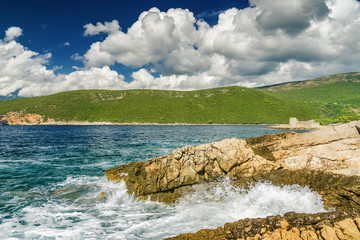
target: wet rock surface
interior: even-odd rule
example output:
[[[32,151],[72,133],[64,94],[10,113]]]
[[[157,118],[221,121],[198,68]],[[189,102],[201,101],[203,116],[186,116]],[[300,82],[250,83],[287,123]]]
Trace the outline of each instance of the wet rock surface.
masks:
[[[139,196],[155,195],[158,200],[165,202],[173,202],[186,191],[190,185],[205,182],[211,182],[216,180],[220,177],[228,177],[231,179],[248,178],[256,174],[269,172],[274,169],[275,164],[258,155],[254,154],[253,150],[249,147],[245,140],[235,139],[227,139],[219,142],[191,147],[186,147],[175,150],[172,154],[152,159],[144,163],[140,162],[132,163],[113,168],[105,172],[109,180],[125,180],[129,193]]]
[[[109,180],[125,181],[129,194],[133,194],[141,199],[149,199],[169,203],[173,203],[183,195],[194,191],[192,186],[196,184],[202,184],[210,189],[216,181],[220,181],[225,177],[229,178],[234,186],[241,186],[247,188],[250,184],[260,181],[268,181],[275,185],[290,185],[297,184],[303,187],[307,186],[321,195],[324,202],[325,207],[334,212],[314,214],[304,214],[288,213],[283,217],[275,216],[259,219],[247,219],[225,224],[225,226],[210,230],[206,229],[193,234],[184,234],[172,239],[360,239],[359,227],[360,221],[359,215],[360,205],[360,174],[356,174],[360,168],[360,135],[356,127],[360,125],[360,121],[347,124],[326,127],[321,130],[301,134],[291,133],[271,134],[245,140],[235,139],[228,139],[218,142],[183,148],[175,150],[172,154],[152,159],[146,162],[131,163],[110,169],[104,173]],[[348,175],[350,168],[354,176]]]

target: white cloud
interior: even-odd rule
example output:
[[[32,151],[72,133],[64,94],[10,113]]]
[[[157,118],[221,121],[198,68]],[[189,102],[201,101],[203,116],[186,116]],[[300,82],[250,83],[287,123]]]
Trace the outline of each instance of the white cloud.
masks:
[[[111,21],[113,22],[105,22],[104,24],[99,22],[95,25],[91,24],[91,23],[84,25],[85,31],[84,35],[87,36],[95,35],[101,33],[110,33],[115,32],[120,30],[119,22],[116,20]]]
[[[111,65],[118,63],[131,67],[138,67],[152,66],[151,72],[160,72],[162,77],[156,78],[148,74],[143,74],[141,82],[147,87],[152,81],[154,86],[163,86],[167,88],[180,88],[189,89],[207,86],[208,76],[217,81],[211,81],[213,87],[231,84],[253,86],[296,80],[347,71],[358,71],[360,59],[359,39],[360,19],[360,3],[355,0],[291,0],[287,1],[275,0],[270,2],[266,0],[250,0],[251,7],[240,10],[233,8],[219,14],[219,19],[216,25],[211,27],[206,23],[200,20],[196,20],[190,11],[182,9],[170,9],[166,13],[154,8],[142,13],[137,21],[124,33],[120,30],[113,32],[103,41],[93,43],[85,56],[84,64],[88,67]],[[179,79],[168,84],[159,81],[169,81],[174,75]],[[132,77],[137,78],[139,72]]]
[[[84,62],[84,66],[74,67],[74,72],[67,75],[56,74],[44,66],[52,55],[41,55],[27,49],[13,39],[21,35],[22,29],[14,27],[8,29],[4,40],[0,40],[0,95],[6,95],[20,88],[20,95],[27,96],[46,94],[60,91],[93,88],[123,89],[136,88],[178,89],[187,90],[233,85],[252,87],[288,81],[307,79],[342,72],[359,71],[360,66],[360,3],[355,0],[290,0],[286,1],[250,0],[251,7],[243,9],[232,8],[219,14],[219,19],[217,25],[211,26],[202,20],[197,20],[192,12],[182,9],[169,9],[166,13],[154,8],[142,13],[137,20],[126,32],[122,31],[117,21],[85,25],[85,35],[108,34],[103,41],[94,42],[82,57],[77,53],[70,58]],[[114,64],[120,64],[134,69],[131,82],[124,81],[124,77],[108,67]]]
[[[22,29],[18,27],[11,27],[7,29],[5,33],[5,39],[3,40],[8,41],[9,41],[13,40],[18,37],[22,35]]]
[[[90,68],[86,70],[81,70],[73,72],[67,75],[53,73],[57,70],[62,68],[56,66],[51,70],[47,69],[46,65],[51,57],[50,53],[42,55],[27,49],[19,43],[13,40],[0,40],[0,95],[6,96],[20,89],[18,96],[33,96],[44,95],[63,91],[85,89],[123,89],[127,83],[123,81],[124,77],[106,66],[99,68]],[[6,34],[7,39],[11,36],[19,36],[19,34]],[[6,32],[12,33],[17,32],[12,28]]]
[[[85,58],[82,56],[78,54],[80,53],[76,53],[70,56],[72,57],[69,57],[73,60],[78,61],[83,61]]]

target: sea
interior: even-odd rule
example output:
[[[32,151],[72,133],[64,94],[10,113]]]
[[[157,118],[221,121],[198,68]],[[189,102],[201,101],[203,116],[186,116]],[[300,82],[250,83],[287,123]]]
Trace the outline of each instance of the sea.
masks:
[[[161,239],[185,233],[195,232],[204,228],[213,228],[245,218],[265,217],[293,211],[301,213],[325,212],[321,196],[307,187],[303,188],[297,185],[287,186],[275,186],[267,182],[257,183],[248,190],[232,187],[227,179],[219,182],[212,192],[205,191],[200,185],[194,186],[195,190],[193,194],[184,196],[174,204],[166,204],[148,201],[138,201],[132,196],[126,193],[125,183],[108,181],[104,174],[105,170],[119,165],[137,161],[146,161],[151,158],[171,153],[176,148],[218,141],[228,138],[247,138],[272,133],[277,133],[285,130],[266,129],[264,125],[238,125],[226,126],[212,125],[200,126],[0,126],[0,239]],[[101,192],[106,192],[106,198],[99,198]]]

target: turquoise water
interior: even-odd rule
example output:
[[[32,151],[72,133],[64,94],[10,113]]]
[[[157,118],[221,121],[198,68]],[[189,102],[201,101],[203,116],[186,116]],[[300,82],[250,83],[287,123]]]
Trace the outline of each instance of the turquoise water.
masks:
[[[147,201],[138,202],[128,195],[124,184],[106,181],[103,172],[112,167],[135,161],[145,161],[150,158],[170,153],[176,148],[188,145],[195,145],[217,141],[227,138],[246,138],[269,133],[276,133],[281,131],[266,129],[261,126],[0,126],[0,239],[159,239],[187,232],[194,232],[203,228],[212,228],[246,217],[260,217],[292,211],[305,212],[315,212],[324,211],[320,197],[308,189],[297,186],[276,187],[266,183],[257,184],[248,191],[233,188],[224,180],[211,194],[196,186],[197,190],[193,195],[182,198],[177,204],[169,205]],[[98,196],[104,190],[108,198],[100,200]]]

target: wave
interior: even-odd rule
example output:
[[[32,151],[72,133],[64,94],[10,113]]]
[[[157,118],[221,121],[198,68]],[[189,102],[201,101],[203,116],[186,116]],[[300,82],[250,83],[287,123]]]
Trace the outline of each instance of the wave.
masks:
[[[38,239],[50,238],[61,239],[100,239],[104,238],[129,239],[160,239],[188,232],[193,232],[205,228],[215,228],[227,222],[232,222],[243,218],[262,217],[281,214],[291,211],[306,213],[325,212],[320,195],[307,188],[303,188],[297,185],[279,187],[265,182],[256,184],[247,189],[233,187],[228,180],[222,181],[210,191],[201,185],[194,186],[195,192],[182,198],[175,204],[169,205],[148,201],[138,201],[132,196],[128,195],[124,182],[117,183],[108,181],[103,177],[93,177],[81,176],[68,178],[64,181],[43,189],[32,189],[33,192],[54,192],[45,196],[49,199],[42,203],[35,202],[19,211],[11,217],[0,216],[0,238],[15,238]],[[99,196],[101,192],[106,192],[106,198],[100,200]]]

